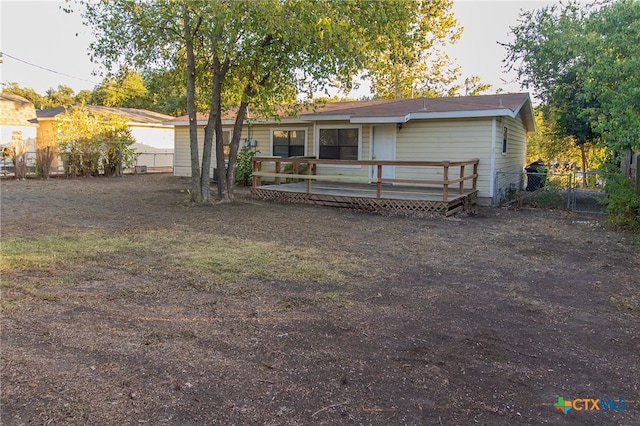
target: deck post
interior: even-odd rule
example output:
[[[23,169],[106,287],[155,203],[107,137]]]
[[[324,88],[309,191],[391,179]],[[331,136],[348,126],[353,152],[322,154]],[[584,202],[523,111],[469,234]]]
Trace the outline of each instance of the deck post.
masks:
[[[253,180],[252,184],[254,188],[260,186],[261,184],[261,177],[255,175],[255,172],[260,172],[262,163],[261,160],[255,159],[254,157],[253,162]]]
[[[315,164],[308,161],[307,166],[307,176],[309,176],[316,173],[311,173],[314,172],[315,170]],[[306,193],[309,194],[311,193],[311,179],[307,177],[306,182]]]
[[[378,163],[377,168],[377,181],[376,196],[377,198],[381,198],[382,184],[382,165]]]
[[[448,201],[448,196],[449,176],[448,178],[449,166],[450,162],[448,161],[444,161],[442,162],[443,168],[443,201]]]
[[[464,180],[463,180],[465,175],[464,172],[465,166],[463,163],[460,167],[460,178],[461,180],[459,184],[459,194],[464,194]]]
[[[299,161],[295,160],[293,162],[293,172],[295,175],[299,174]],[[295,178],[297,179],[294,179],[294,182],[299,182],[299,179]]]
[[[280,160],[275,160],[275,173],[278,174],[280,173],[281,169],[281,164]],[[280,185],[280,178],[281,177],[277,176],[275,178],[275,185]]]

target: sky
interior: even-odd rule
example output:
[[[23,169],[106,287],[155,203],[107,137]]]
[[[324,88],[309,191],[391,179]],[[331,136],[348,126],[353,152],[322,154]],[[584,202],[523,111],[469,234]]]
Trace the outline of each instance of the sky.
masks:
[[[0,67],[0,83],[16,82],[22,87],[31,87],[41,94],[60,85],[70,86],[76,93],[83,89],[92,90],[102,79],[100,72],[105,70],[90,61],[88,48],[92,39],[91,30],[83,26],[79,13],[66,14],[60,7],[66,2],[58,0],[0,0],[0,49],[4,53]],[[508,92],[526,91],[515,80],[515,75],[505,73],[502,62],[506,50],[496,42],[510,42],[510,27],[516,25],[520,10],[533,10],[543,7],[553,1],[535,0],[492,0],[453,0],[453,12],[464,30],[460,41],[446,49],[448,56],[461,66],[462,79],[474,75],[480,76],[482,82],[492,84],[494,89],[501,88]],[[366,84],[358,92],[349,94],[354,97],[370,95]]]

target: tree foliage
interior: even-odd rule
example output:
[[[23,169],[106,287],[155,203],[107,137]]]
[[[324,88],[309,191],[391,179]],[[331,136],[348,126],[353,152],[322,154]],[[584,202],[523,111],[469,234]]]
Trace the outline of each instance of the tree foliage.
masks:
[[[64,85],[59,85],[57,89],[50,88],[44,95],[37,93],[33,88],[21,87],[15,82],[4,83],[3,92],[21,96],[33,103],[36,108],[49,108],[86,103],[87,95],[87,91],[80,91],[77,95],[71,87]]]
[[[519,80],[527,87],[533,87],[536,96],[546,106],[549,117],[568,135],[573,136],[577,143],[598,142],[608,147],[612,156],[618,151],[640,147],[640,75],[637,71],[640,66],[640,3],[636,0],[606,1],[587,5],[576,2],[548,6],[538,10],[521,14],[518,24],[512,30],[516,40],[506,45],[507,51],[505,61],[507,68],[516,70]]]
[[[119,74],[114,77],[108,77],[104,79],[102,83],[95,88],[90,99],[90,103],[94,105],[100,105],[108,107],[115,107],[136,108],[149,109],[151,105],[150,95],[143,78],[140,74],[124,68]]]
[[[256,113],[275,115],[274,106],[284,104],[292,105],[300,93],[310,95],[332,84],[347,88],[352,86],[354,78],[368,69],[372,69],[391,52],[402,53],[397,62],[406,65],[413,65],[423,58],[416,52],[432,45],[435,41],[453,37],[448,31],[454,20],[446,10],[450,1],[354,0],[341,2],[325,0],[311,2],[304,0],[224,1],[210,2],[183,0],[175,1],[107,0],[98,2],[85,1],[83,14],[87,24],[93,28],[96,40],[91,47],[94,57],[102,61],[109,70],[119,65],[140,69],[145,72],[183,70],[185,77],[181,80],[186,87],[187,109],[190,125],[192,196],[194,201],[209,201],[209,167],[212,156],[212,142],[216,140],[217,169],[227,171],[218,175],[218,196],[222,199],[233,199],[234,171],[242,127],[249,104]],[[224,163],[221,115],[233,105],[236,118],[230,146],[229,163]],[[200,153],[195,115],[205,99],[209,117],[204,134],[203,147]]]
[[[101,169],[107,177],[118,173],[121,157],[123,167],[131,167],[135,161],[136,154],[130,146],[135,142],[128,127],[126,120],[118,116],[93,114],[84,106],[68,108],[64,113],[56,116],[58,144],[61,153],[65,153],[67,173],[74,175],[89,176],[97,176]]]
[[[479,76],[475,75],[469,77],[464,80],[464,96],[474,96],[481,95],[486,92],[490,90],[493,86],[491,84],[482,82]]]
[[[460,74],[460,68],[453,63],[442,49],[447,44],[457,42],[463,30],[457,26],[457,22],[451,12],[452,4],[451,0],[438,0],[417,2],[409,7],[406,2],[404,7],[406,13],[411,14],[395,22],[389,22],[390,29],[377,40],[378,45],[366,65],[367,71],[365,75],[371,80],[372,90],[377,98],[406,98],[426,96],[430,97],[454,95],[459,88],[453,84]]]
[[[521,14],[518,24],[512,30],[516,41],[507,45],[506,68],[516,70],[521,83],[534,89],[536,97],[542,101],[544,118],[550,122],[557,138],[568,137],[581,151],[583,169],[589,168],[587,150],[593,144],[605,149],[608,162],[615,165],[619,155],[628,150],[640,150],[640,40],[640,2],[636,0],[606,0],[589,4],[575,2],[556,4]]]

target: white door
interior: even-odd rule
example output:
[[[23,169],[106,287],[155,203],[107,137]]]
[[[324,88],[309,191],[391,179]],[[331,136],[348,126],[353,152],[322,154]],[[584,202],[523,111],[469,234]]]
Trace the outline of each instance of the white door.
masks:
[[[372,142],[372,160],[395,160],[396,125],[389,125],[373,126],[372,131],[373,135]],[[383,178],[395,178],[395,166],[383,166],[382,175]],[[377,166],[370,166],[371,178],[377,178]]]

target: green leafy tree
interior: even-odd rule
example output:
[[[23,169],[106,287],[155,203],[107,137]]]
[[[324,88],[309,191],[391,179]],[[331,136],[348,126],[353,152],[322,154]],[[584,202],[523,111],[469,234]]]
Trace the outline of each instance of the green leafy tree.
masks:
[[[148,108],[150,105],[150,96],[143,77],[138,73],[125,69],[116,76],[105,78],[101,84],[94,89],[90,100],[91,104],[112,107],[139,108]]]
[[[92,94],[91,90],[82,90],[75,94],[74,90],[68,86],[61,85],[56,89],[50,88],[45,95],[41,95],[32,88],[20,87],[17,82],[4,83],[3,92],[15,94],[24,97],[33,103],[36,108],[49,108],[81,104],[87,104]]]
[[[75,105],[83,105],[90,104],[93,91],[86,89],[82,89],[84,90],[81,90],[75,95],[74,102]]]
[[[585,23],[585,29],[581,38],[583,53],[586,57],[589,65],[584,79],[584,90],[588,97],[596,99],[599,103],[590,110],[593,128],[602,138],[603,143],[607,146],[613,155],[629,150],[640,150],[640,0],[623,0],[612,2],[607,2],[601,7],[594,10]]]
[[[74,175],[89,176],[97,176],[101,168],[108,177],[119,171],[120,159],[122,158],[123,167],[131,167],[135,161],[136,154],[130,146],[135,142],[127,126],[126,120],[118,116],[93,114],[84,105],[67,109],[64,113],[57,116],[57,132],[59,151],[66,154],[66,165],[67,173]]]
[[[153,70],[146,72],[143,76],[150,96],[151,110],[174,116],[181,116],[187,114],[186,107],[187,96],[186,89],[186,72],[183,67],[178,69],[160,70]],[[206,105],[198,107],[199,111],[206,109]]]
[[[527,86],[532,86],[536,91],[536,95],[544,102],[543,115],[553,123],[552,129],[556,132],[555,139],[561,139],[565,137],[581,150],[581,167],[584,171],[589,169],[588,146],[597,142],[598,135],[593,131],[591,111],[596,106],[598,101],[584,91],[585,74],[590,65],[588,58],[582,54],[581,32],[588,15],[589,10],[576,3],[569,3],[565,5],[554,4],[535,11],[525,12],[520,16],[519,25],[512,29],[515,36],[514,44],[506,45],[508,52],[506,62],[512,64],[509,68],[517,70],[519,79]]]
[[[298,93],[311,94],[331,84],[350,87],[355,76],[374,66],[385,53],[396,47],[409,56],[412,50],[424,45],[422,38],[438,31],[441,26],[430,24],[442,21],[440,5],[447,5],[448,1],[353,0],[348,2],[287,0],[241,1],[227,2],[114,0],[99,2],[83,1],[85,21],[93,28],[96,39],[91,48],[94,56],[102,61],[110,69],[113,64],[124,64],[139,69],[184,70],[190,131],[193,201],[206,202],[210,201],[209,172],[214,139],[218,170],[226,170],[218,180],[218,197],[223,200],[233,199],[234,173],[242,126],[249,105],[257,112],[273,117],[275,104],[293,104]],[[221,117],[223,112],[232,106],[236,116],[228,163],[224,161]],[[199,155],[196,115],[199,99],[207,99],[208,122],[205,127],[202,156]]]
[[[464,91],[465,96],[474,96],[481,95],[486,92],[490,90],[493,86],[487,83],[483,83],[478,75],[473,75],[473,76],[466,78],[464,82]]]
[[[75,94],[74,90],[70,87],[65,85],[59,85],[57,89],[50,88],[50,89],[46,91],[46,97],[48,101],[49,107],[68,106],[75,104]]]
[[[20,87],[17,82],[11,82],[7,83],[3,83],[3,92],[21,96],[33,103],[36,108],[49,108],[49,101],[46,97],[39,94],[32,88]]]
[[[543,103],[547,117],[553,124],[556,131],[564,133],[581,149],[582,167],[585,171],[589,166],[587,149],[594,144],[607,149],[606,155],[609,163],[613,166],[624,151],[640,149],[640,76],[638,72],[640,65],[640,3],[636,0],[604,1],[586,5],[575,2],[551,5],[535,11],[521,14],[518,25],[511,29],[516,38],[512,44],[504,44],[508,51],[505,60],[508,69],[515,69],[521,82],[526,86],[535,88],[535,94]],[[615,191],[616,185],[610,185],[610,189]]]
[[[382,22],[390,29],[375,41],[376,46],[366,66],[367,70],[365,76],[371,80],[372,90],[377,98],[408,98],[425,96],[429,97],[454,95],[459,88],[453,84],[460,74],[460,68],[452,63],[443,50],[445,46],[458,40],[462,32],[451,11],[452,5],[451,0],[438,0],[436,1],[420,1],[408,6],[405,2],[405,12],[411,14],[396,21]]]

